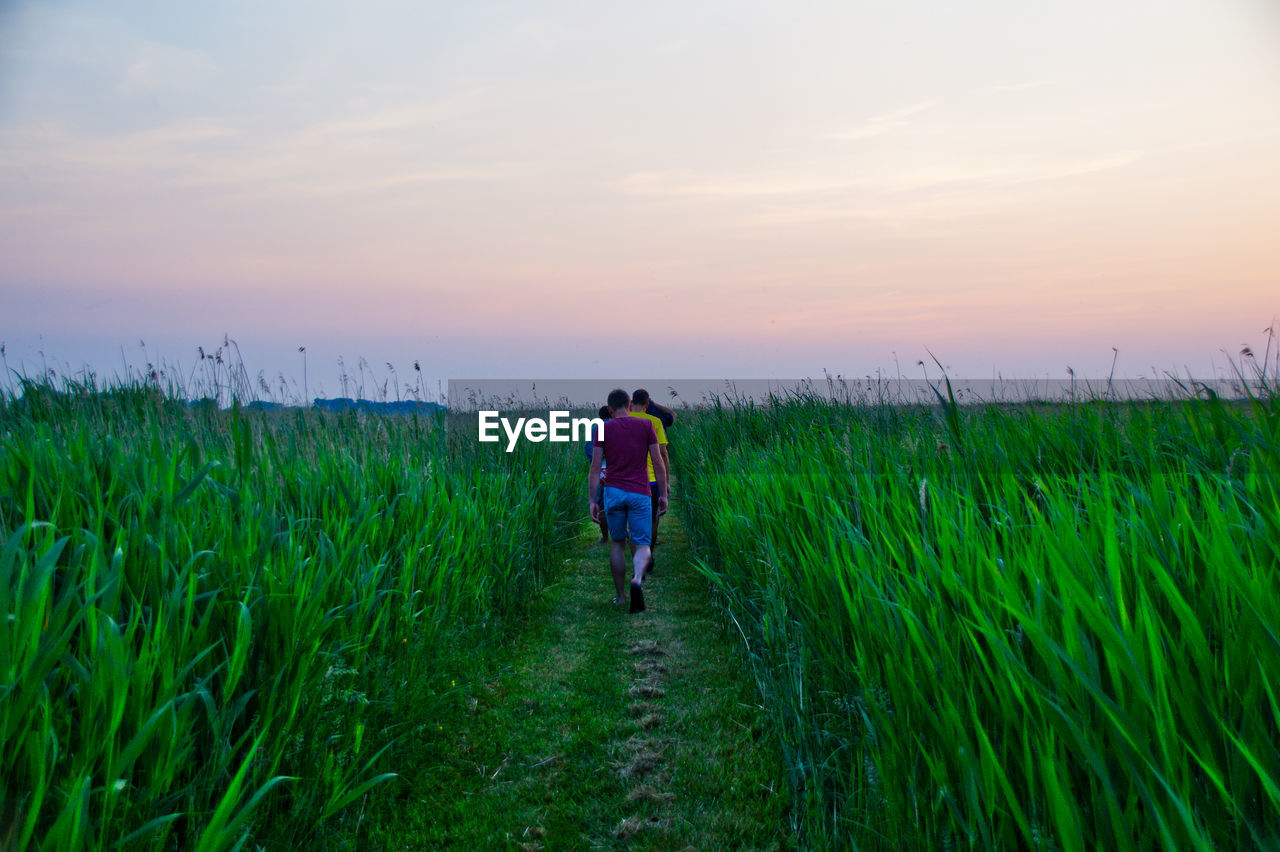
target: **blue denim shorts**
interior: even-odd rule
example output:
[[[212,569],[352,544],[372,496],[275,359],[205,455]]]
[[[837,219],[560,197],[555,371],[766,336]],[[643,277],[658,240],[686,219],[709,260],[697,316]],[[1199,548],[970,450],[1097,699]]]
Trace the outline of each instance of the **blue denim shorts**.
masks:
[[[626,491],[613,487],[605,486],[603,490],[603,502],[610,538],[615,541],[623,541],[629,536],[637,546],[649,546],[652,539],[652,500],[650,496]]]

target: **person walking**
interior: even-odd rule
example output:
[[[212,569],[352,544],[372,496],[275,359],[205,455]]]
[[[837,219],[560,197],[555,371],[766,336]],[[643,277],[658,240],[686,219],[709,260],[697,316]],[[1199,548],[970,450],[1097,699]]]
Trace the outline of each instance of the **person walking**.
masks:
[[[615,605],[626,601],[626,543],[628,535],[635,546],[630,587],[630,613],[644,612],[645,606],[642,585],[651,558],[652,524],[654,494],[648,480],[648,465],[652,465],[657,481],[657,515],[667,512],[667,478],[655,430],[650,419],[629,417],[631,399],[627,392],[619,388],[610,392],[607,402],[612,416],[605,424],[603,436],[595,441],[589,478],[589,509],[593,520],[598,521],[601,514],[605,514],[611,542],[610,566],[615,586]],[[602,464],[607,465],[608,479],[603,485],[599,477]]]
[[[648,419],[654,427],[662,459],[662,467],[667,471],[668,501],[670,498],[670,468],[668,443],[663,420],[648,411],[651,404],[649,393],[644,389],[638,389],[632,392],[629,417]],[[651,463],[647,466],[652,498],[652,536],[651,547],[657,545],[659,521],[658,504],[658,490],[655,464]],[[652,571],[655,562],[652,556],[646,571]]]
[[[670,429],[674,423],[676,418],[676,414],[674,410],[657,402],[650,395],[647,407],[644,409],[646,413],[659,418],[665,429]]]

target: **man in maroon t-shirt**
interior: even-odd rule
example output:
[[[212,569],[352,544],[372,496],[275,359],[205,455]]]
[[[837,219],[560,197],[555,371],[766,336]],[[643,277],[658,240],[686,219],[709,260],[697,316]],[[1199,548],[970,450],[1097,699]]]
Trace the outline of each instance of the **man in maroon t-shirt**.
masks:
[[[630,395],[623,389],[614,389],[606,401],[613,417],[605,423],[603,437],[595,440],[589,479],[589,507],[592,519],[598,521],[602,512],[606,517],[611,541],[610,564],[616,591],[614,604],[624,602],[626,563],[625,542],[629,534],[636,549],[633,559],[633,576],[630,586],[630,612],[644,611],[642,584],[651,555],[652,517],[652,500],[647,461],[651,459],[658,482],[658,515],[667,511],[667,478],[653,424],[645,418],[629,417]],[[607,480],[602,485],[599,472],[603,461],[607,467]]]

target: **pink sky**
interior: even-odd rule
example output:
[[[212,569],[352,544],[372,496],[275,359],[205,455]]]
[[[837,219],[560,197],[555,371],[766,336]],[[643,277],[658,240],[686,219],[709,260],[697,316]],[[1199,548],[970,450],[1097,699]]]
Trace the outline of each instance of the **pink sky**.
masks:
[[[112,370],[147,357],[190,366],[197,348],[236,338],[252,371],[296,381],[304,345],[315,389],[334,396],[337,357],[405,372],[416,358],[431,377],[667,375],[759,377],[873,373],[937,356],[963,376],[1107,374],[1117,347],[1120,374],[1222,369],[1245,342],[1261,348],[1280,307],[1280,15],[1263,0],[1181,0],[1125,10],[1094,0],[1055,10],[993,0],[955,6],[919,0],[897,4],[650,4],[628,10],[550,2],[524,12],[499,4],[374,3],[356,13],[341,4],[263,3],[228,14],[141,4],[15,4],[0,13],[0,335],[10,367]]]

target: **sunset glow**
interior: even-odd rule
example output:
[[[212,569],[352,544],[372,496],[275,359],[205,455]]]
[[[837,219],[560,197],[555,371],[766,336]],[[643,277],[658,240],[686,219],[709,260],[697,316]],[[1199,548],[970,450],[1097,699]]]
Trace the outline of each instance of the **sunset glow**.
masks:
[[[299,381],[306,346],[313,394],[337,395],[337,358],[408,372],[416,359],[433,381],[454,376],[769,375],[864,374],[937,356],[963,376],[1107,374],[1115,357],[1121,374],[1217,370],[1246,343],[1263,347],[1280,302],[1280,17],[1266,0],[1178,0],[1157,4],[893,3],[703,4],[290,3],[255,4],[9,3],[0,12],[0,336],[10,369],[111,372],[145,357],[191,367],[197,348],[235,338],[251,370]]]

